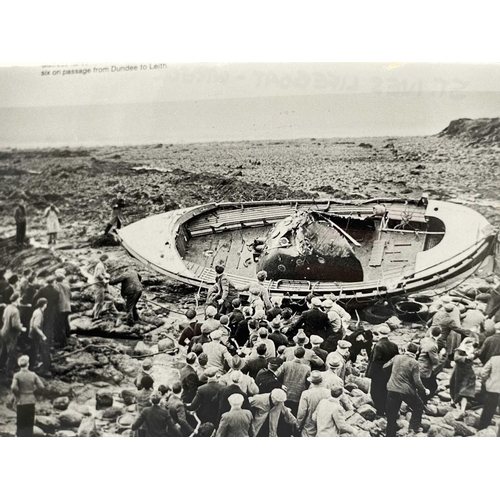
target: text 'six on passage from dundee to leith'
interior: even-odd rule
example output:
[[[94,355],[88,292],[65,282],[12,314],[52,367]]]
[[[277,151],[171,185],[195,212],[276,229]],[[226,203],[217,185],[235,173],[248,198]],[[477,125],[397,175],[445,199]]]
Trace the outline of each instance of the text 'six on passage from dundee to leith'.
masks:
[[[81,75],[95,74],[124,72],[129,73],[150,70],[163,70],[167,69],[167,64],[163,63],[146,63],[144,64],[135,64],[91,66],[83,65],[63,66],[42,66],[41,76],[58,76]]]

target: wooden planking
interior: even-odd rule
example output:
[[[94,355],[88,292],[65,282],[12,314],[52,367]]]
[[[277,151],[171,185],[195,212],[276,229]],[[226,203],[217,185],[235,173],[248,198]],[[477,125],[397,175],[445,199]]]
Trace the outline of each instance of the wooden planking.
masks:
[[[384,255],[384,251],[386,246],[386,240],[376,240],[373,244],[371,255],[370,257],[369,266],[376,267],[381,266]]]

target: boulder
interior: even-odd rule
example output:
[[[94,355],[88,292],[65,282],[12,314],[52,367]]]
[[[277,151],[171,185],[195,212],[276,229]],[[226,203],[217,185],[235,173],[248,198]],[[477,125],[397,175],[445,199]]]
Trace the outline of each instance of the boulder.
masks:
[[[352,392],[353,390],[358,389],[358,386],[355,384],[351,382],[347,382],[344,387],[345,391],[353,393]]]
[[[352,398],[351,399],[351,400],[353,404],[356,409],[364,405],[369,404],[373,405],[372,397],[366,394],[360,397]]]
[[[134,404],[135,400],[136,391],[128,390],[129,389],[125,389],[121,391],[121,396],[122,398],[124,403],[127,407]]]
[[[37,415],[36,417],[35,424],[44,432],[48,434],[54,434],[60,427],[60,422],[58,418],[54,416],[42,416]]]
[[[77,434],[74,432],[70,430],[61,430],[56,433],[56,437],[77,437]]]
[[[351,382],[357,385],[358,388],[362,390],[365,394],[369,394],[371,381],[369,378],[363,377],[358,377],[351,375],[350,375],[347,382]]]
[[[106,420],[110,420],[114,421],[119,416],[123,413],[123,408],[115,406],[113,406],[105,409],[102,414],[102,419]]]
[[[451,401],[451,396],[449,392],[442,391],[438,393],[438,397],[439,397],[441,401],[447,402]]]
[[[445,372],[441,372],[437,374],[436,379],[436,380],[440,381],[443,380],[447,380],[451,378],[451,375]]]
[[[478,437],[497,437],[497,431],[494,427],[490,426],[488,428],[484,429],[478,431],[476,435]]]
[[[477,431],[473,428],[469,427],[464,423],[459,421],[454,421],[449,424],[455,431],[455,435],[464,437],[468,437],[476,435]]]
[[[33,437],[45,437],[46,435],[44,431],[42,429],[35,425],[33,428]]]
[[[85,416],[88,416],[92,414],[92,412],[89,406],[80,404],[73,402],[71,402],[68,408],[69,409],[76,411],[80,413]]]
[[[362,397],[366,394],[356,386],[357,387],[350,392],[351,397]]]
[[[52,400],[61,397],[70,397],[72,394],[72,389],[71,385],[64,382],[60,380],[55,379],[53,380],[44,381],[44,388],[43,390],[45,397]]]
[[[349,417],[346,421],[349,425],[356,426],[361,426],[365,421],[365,419],[360,415],[356,413],[353,414],[353,415]]]
[[[423,418],[421,422],[421,426],[422,428],[424,433],[427,433],[429,430],[432,424],[430,420],[424,419]]]
[[[445,424],[441,425],[436,424],[432,424],[428,432],[428,437],[452,437],[455,435],[455,431],[453,427],[450,426]]]
[[[137,356],[151,354],[153,353],[152,349],[148,346],[142,341],[139,341],[134,348],[133,353],[135,355],[139,355]]]
[[[439,405],[437,406],[438,416],[445,416],[448,412],[452,410],[452,407],[448,405]]]
[[[464,423],[469,427],[477,428],[479,423],[479,417],[473,414],[469,414],[464,417]]]
[[[54,400],[53,403],[54,408],[58,410],[63,411],[67,409],[71,400],[67,397],[65,396],[63,397],[59,397]]]
[[[77,433],[78,437],[99,437],[100,434],[96,426],[95,419],[94,417],[87,417],[82,420]]]
[[[446,413],[446,414],[443,419],[446,424],[451,425],[451,423],[456,421],[463,420],[464,416],[460,409],[455,409]]]
[[[67,410],[59,415],[59,419],[62,427],[69,428],[79,427],[84,417],[81,413],[73,410]]]
[[[104,381],[111,382],[117,385],[121,383],[124,379],[124,375],[119,371],[111,365],[107,365],[103,370],[101,375]]]
[[[114,400],[112,392],[105,388],[98,390],[96,394],[96,409],[98,410],[108,408],[113,406],[113,402]]]
[[[95,397],[97,390],[97,388],[92,385],[86,385],[80,388],[76,389],[75,390],[75,398],[76,402],[80,404],[84,404],[91,399]]]
[[[376,411],[374,407],[368,404],[365,404],[358,408],[357,409],[357,413],[363,417],[365,419],[371,421],[375,420],[376,416]]]
[[[438,407],[432,404],[427,404],[424,410],[424,413],[430,416],[438,416]]]

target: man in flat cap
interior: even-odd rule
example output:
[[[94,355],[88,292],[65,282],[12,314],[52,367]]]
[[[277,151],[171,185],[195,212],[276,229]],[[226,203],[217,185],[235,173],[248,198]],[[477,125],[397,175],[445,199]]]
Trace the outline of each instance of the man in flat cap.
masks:
[[[213,401],[214,397],[223,386],[217,381],[218,369],[214,367],[208,367],[203,374],[207,377],[207,382],[199,387],[195,396],[191,404],[186,404],[185,406],[188,411],[196,411],[198,417],[202,423],[210,422],[216,426],[218,406]]]
[[[396,344],[389,340],[388,336],[391,330],[388,325],[382,325],[378,330],[378,340],[374,347],[367,367],[365,376],[371,379],[370,393],[378,416],[385,416],[387,396],[387,386],[390,376],[390,371],[383,371],[383,366],[395,356],[399,354],[399,350]]]
[[[297,431],[297,420],[289,409],[284,404],[287,399],[287,395],[285,391],[281,389],[275,389],[269,394],[260,394],[250,398],[250,403],[254,413],[252,428],[253,435],[259,437],[285,437],[290,436]]]
[[[329,353],[326,360],[327,366],[331,360],[336,359],[340,360],[342,364],[338,374],[343,381],[345,381],[345,378],[348,371],[348,367],[347,364],[349,360],[350,356],[349,349],[351,347],[351,343],[345,340],[339,340],[336,351]]]
[[[276,375],[277,371],[284,362],[281,358],[267,358],[267,367],[260,370],[256,376],[255,381],[258,387],[260,394],[273,392],[271,390],[278,388],[282,388],[282,383],[278,379]]]
[[[249,437],[253,435],[252,430],[252,426],[253,414],[247,409],[243,409],[242,406],[244,403],[244,398],[241,394],[235,393],[228,397],[228,402],[230,406],[230,410],[222,414],[217,432],[217,437]]]
[[[319,403],[322,399],[326,399],[330,397],[330,390],[322,386],[323,377],[321,372],[316,370],[311,372],[311,373],[307,380],[310,384],[309,389],[302,392],[300,399],[297,416],[297,420],[298,430],[302,437],[316,437],[316,423],[313,419],[313,415]]]
[[[311,351],[315,354],[326,364],[326,359],[328,355],[327,351],[321,348],[322,343],[323,345],[324,339],[317,335],[312,335],[310,339],[311,346]],[[326,365],[320,366],[318,367],[314,361],[311,361],[311,368],[316,369],[322,371],[326,369]]]

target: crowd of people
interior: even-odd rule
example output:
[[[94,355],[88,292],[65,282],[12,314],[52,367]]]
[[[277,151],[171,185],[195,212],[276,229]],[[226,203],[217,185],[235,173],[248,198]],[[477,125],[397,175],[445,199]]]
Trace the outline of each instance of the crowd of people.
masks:
[[[346,310],[339,305],[334,298],[307,297],[305,312],[294,312],[288,300],[269,297],[264,285],[265,271],[258,274],[258,283],[242,291],[233,285],[221,266],[216,266],[216,285],[209,291],[204,321],[197,321],[195,310],[188,310],[177,340],[179,349],[185,353],[185,367],[180,372],[180,378],[169,387],[163,385],[157,390],[152,376],[145,371],[140,385],[149,387],[150,400],[132,428],[146,436],[217,436],[222,437],[283,436],[319,437],[357,434],[345,416],[354,408],[344,389],[350,374],[371,378],[370,393],[377,418],[386,419],[386,437],[396,436],[401,405],[405,403],[411,412],[409,435],[420,433],[424,409],[438,391],[437,375],[446,367],[454,366],[450,381],[451,402],[463,413],[480,400],[483,407],[477,428],[483,429],[491,425],[500,397],[500,322],[488,329],[483,307],[473,301],[463,310],[448,296],[441,297],[436,314],[429,321],[427,331],[401,348],[389,339],[391,328],[386,324],[371,329],[357,328]],[[475,392],[476,376],[471,364],[477,359],[484,365],[479,373],[482,383],[481,394]],[[366,373],[360,373],[355,364],[361,353],[368,361]]]
[[[401,405],[405,403],[411,411],[410,435],[420,432],[424,407],[438,391],[437,374],[446,367],[454,366],[450,381],[450,391],[453,402],[463,413],[479,400],[483,406],[479,426],[482,430],[491,424],[500,399],[500,323],[488,328],[483,306],[473,301],[463,310],[448,296],[442,297],[424,335],[402,347],[388,339],[392,329],[386,324],[369,329],[357,324],[335,298],[308,296],[302,309],[285,297],[270,297],[265,286],[266,272],[259,272],[256,283],[244,290],[235,288],[222,266],[216,266],[216,283],[208,293],[202,321],[195,310],[189,308],[175,338],[161,340],[157,348],[166,356],[174,355],[182,365],[178,378],[165,382],[151,370],[151,358],[145,358],[142,372],[135,381],[137,392],[132,398],[137,404],[137,419],[131,428],[135,436],[294,436],[311,437],[357,435],[345,415],[354,408],[344,389],[351,375],[371,378],[369,392],[378,418],[387,419],[385,436],[396,436]],[[5,280],[5,271],[0,270],[0,301],[3,305],[1,337],[0,369],[12,377],[12,389],[18,398],[18,435],[30,435],[29,427],[34,417],[34,400],[31,393],[43,385],[38,376],[50,377],[51,349],[64,347],[70,334],[68,317],[71,309],[71,293],[64,269],[60,269],[42,283],[28,270],[20,280],[15,274]],[[108,292],[108,286],[121,284],[126,320],[133,323],[139,319],[137,306],[142,294],[141,277],[131,268],[112,277],[107,270],[108,255],[102,254],[94,270],[91,282],[96,290],[93,317],[119,314]],[[480,374],[483,390],[476,394],[476,373],[472,363],[482,362]],[[360,371],[359,356],[367,361],[366,372]],[[22,369],[14,374],[17,364]]]

